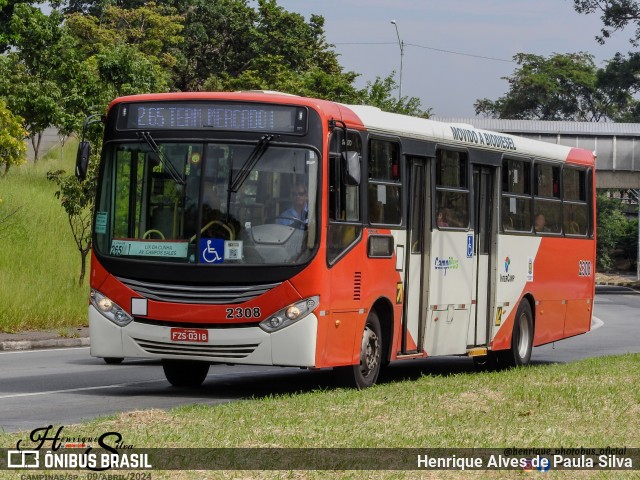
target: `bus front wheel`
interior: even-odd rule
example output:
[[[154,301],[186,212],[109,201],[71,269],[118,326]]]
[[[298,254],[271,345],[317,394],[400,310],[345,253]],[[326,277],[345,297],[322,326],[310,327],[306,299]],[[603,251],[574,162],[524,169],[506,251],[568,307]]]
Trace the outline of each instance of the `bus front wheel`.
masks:
[[[501,351],[497,352],[500,366],[511,367],[527,365],[531,358],[533,342],[533,317],[530,304],[526,299],[523,299],[520,304],[516,313],[512,334],[511,347],[509,350]]]
[[[382,340],[380,322],[376,312],[373,309],[369,314],[366,321],[361,342],[360,360],[359,364],[345,367],[340,367],[338,371],[344,383],[348,386],[360,389],[368,388],[375,384],[379,374],[382,362]]]
[[[204,382],[209,370],[209,364],[204,362],[184,360],[163,360],[162,364],[165,375],[170,384],[176,387],[198,387]]]

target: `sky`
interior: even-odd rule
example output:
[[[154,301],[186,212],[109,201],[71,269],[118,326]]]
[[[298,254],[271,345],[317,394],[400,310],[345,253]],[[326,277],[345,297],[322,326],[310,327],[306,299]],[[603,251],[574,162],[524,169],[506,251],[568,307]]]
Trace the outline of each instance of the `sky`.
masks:
[[[625,53],[634,50],[628,40],[634,28],[617,33],[603,46],[595,40],[602,26],[598,13],[589,15],[579,14],[573,10],[574,0],[278,0],[278,4],[290,11],[302,14],[308,21],[312,13],[325,17],[325,30],[328,43],[333,44],[344,69],[362,74],[355,83],[361,88],[379,76],[384,78],[395,70],[398,81],[400,66],[400,49],[395,27],[390,21],[395,20],[400,38],[405,43],[402,76],[402,96],[419,97],[423,109],[430,108],[435,117],[471,117],[475,115],[473,104],[479,98],[497,99],[508,91],[508,83],[502,78],[512,74],[518,65],[511,60],[516,53],[531,53],[548,57],[555,53],[589,52],[594,56],[597,67],[601,67],[618,52]]]

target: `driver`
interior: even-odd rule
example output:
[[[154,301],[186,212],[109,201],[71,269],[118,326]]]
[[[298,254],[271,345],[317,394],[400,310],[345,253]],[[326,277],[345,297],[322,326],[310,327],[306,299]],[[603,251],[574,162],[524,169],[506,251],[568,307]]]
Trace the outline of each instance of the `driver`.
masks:
[[[308,215],[307,192],[304,186],[300,185],[301,186],[295,186],[292,192],[293,199],[291,207],[286,210],[279,215],[277,222],[279,224],[292,226],[296,228],[303,229],[305,228],[308,221]]]

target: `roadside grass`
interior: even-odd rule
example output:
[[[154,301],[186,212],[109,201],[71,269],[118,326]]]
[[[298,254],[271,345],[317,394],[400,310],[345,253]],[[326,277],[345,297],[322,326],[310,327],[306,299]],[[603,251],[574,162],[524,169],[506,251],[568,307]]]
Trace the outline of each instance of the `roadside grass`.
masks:
[[[65,427],[66,435],[94,437],[109,431],[122,433],[124,443],[140,448],[219,448],[223,447],[320,448],[495,448],[518,447],[556,448],[563,447],[640,447],[640,353],[621,356],[594,358],[568,364],[535,366],[496,372],[463,373],[448,375],[430,373],[428,363],[417,364],[418,380],[383,383],[364,391],[336,388],[330,384],[318,390],[264,396],[221,405],[190,405],[169,410],[136,411]],[[183,472],[153,472],[153,478],[380,478],[530,478],[534,473],[507,471],[477,472],[355,472],[263,472]],[[545,473],[546,478],[633,478],[639,472],[566,471]],[[20,439],[29,442],[27,433],[0,434],[0,445],[11,448]],[[216,388],[211,378],[207,388]],[[171,394],[180,394],[180,390],[172,390]]]
[[[36,164],[29,163],[20,167],[13,167],[6,176],[0,179],[0,219],[15,211],[17,212],[0,225],[0,332],[16,332],[26,330],[63,328],[86,324],[87,287],[77,286],[80,264],[80,257],[73,239],[66,214],[54,194],[57,186],[46,178],[47,171],[61,169],[72,173],[77,142],[67,141],[64,149],[55,148]]]

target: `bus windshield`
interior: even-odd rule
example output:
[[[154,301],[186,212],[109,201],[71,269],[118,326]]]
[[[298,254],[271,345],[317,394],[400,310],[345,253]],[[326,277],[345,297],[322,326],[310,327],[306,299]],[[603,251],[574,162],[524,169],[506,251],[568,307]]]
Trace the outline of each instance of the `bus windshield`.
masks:
[[[307,262],[315,250],[317,242],[317,190],[319,159],[317,152],[309,148],[275,146],[263,140],[257,144],[152,142],[142,141],[127,143],[111,143],[105,150],[104,166],[95,219],[96,249],[101,255],[133,258],[140,260],[208,265],[226,265],[297,264]]]

